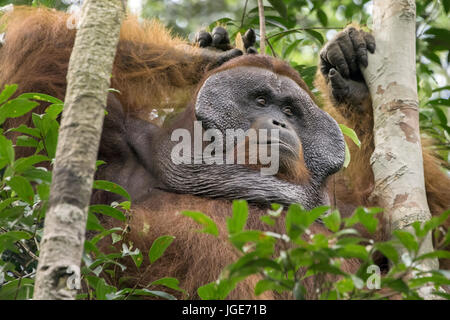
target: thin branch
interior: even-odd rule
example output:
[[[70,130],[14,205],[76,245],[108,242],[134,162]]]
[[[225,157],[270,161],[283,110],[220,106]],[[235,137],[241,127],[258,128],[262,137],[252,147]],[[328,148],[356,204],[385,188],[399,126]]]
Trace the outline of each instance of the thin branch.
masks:
[[[266,39],[266,41],[268,45],[271,50],[273,56],[276,57],[277,57],[277,55],[274,49],[268,39]]]
[[[245,3],[243,12],[241,20],[240,29],[243,27],[245,17],[247,8],[248,0],[246,0]]]
[[[265,44],[266,38],[265,34],[266,34],[265,26],[265,22],[264,9],[263,2],[262,0],[258,0],[258,8],[260,24],[260,52],[261,54],[265,54]]]
[[[323,29],[326,30],[341,30],[345,28],[343,27],[312,27],[308,28],[298,28],[286,30],[269,36],[268,35],[267,39],[270,39],[279,35],[285,34],[298,31],[317,30]]]

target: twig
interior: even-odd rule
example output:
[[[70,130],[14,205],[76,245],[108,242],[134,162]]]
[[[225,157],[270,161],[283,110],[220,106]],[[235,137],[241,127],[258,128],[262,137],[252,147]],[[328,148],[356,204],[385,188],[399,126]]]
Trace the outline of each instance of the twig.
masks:
[[[148,270],[150,270],[150,266],[151,265],[147,266],[145,270],[140,276],[138,279],[138,280],[131,290],[131,291],[128,292],[124,298],[124,300],[127,300],[134,292],[137,288],[140,283],[147,274]]]
[[[240,30],[243,26],[245,17],[247,8],[248,0],[246,0],[245,3],[243,12],[241,20]]]
[[[263,2],[262,0],[258,0],[258,8],[260,24],[260,52],[261,54],[265,54],[265,44],[266,38],[265,33],[265,22],[264,9]]]
[[[272,55],[275,57],[277,57],[277,55],[274,49],[268,39],[266,39],[266,41],[268,45],[272,52]]]
[[[298,31],[314,30],[316,29],[321,30],[319,29],[328,30],[336,30],[345,29],[342,27],[312,27],[310,28],[298,28],[286,30],[269,36],[266,38],[268,39],[284,34],[293,32]]]

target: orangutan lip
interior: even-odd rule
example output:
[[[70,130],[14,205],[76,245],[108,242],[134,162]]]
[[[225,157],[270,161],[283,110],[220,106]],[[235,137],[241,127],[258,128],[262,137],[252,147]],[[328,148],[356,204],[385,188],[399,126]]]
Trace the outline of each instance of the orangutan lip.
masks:
[[[268,146],[269,145],[278,145],[279,148],[282,148],[290,153],[295,156],[299,155],[298,154],[298,152],[295,152],[293,148],[285,142],[279,139],[274,139],[272,140],[268,140],[264,142],[259,142],[258,145],[264,146],[264,145]]]

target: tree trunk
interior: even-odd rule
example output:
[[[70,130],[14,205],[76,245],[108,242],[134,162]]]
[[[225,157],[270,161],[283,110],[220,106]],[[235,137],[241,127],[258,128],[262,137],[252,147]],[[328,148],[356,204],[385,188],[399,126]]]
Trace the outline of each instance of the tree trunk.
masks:
[[[388,219],[391,235],[394,230],[403,230],[412,231],[411,224],[416,221],[428,221],[431,217],[427,201],[425,190],[423,162],[419,126],[419,107],[416,78],[415,25],[416,20],[415,7],[415,2],[411,0],[376,0],[373,5],[373,32],[376,42],[376,51],[373,55],[369,54],[369,67],[363,68],[363,74],[370,91],[373,103],[374,121],[374,136],[375,150],[371,157],[371,163],[375,179],[375,187],[373,196],[377,198]],[[421,253],[433,251],[431,235],[428,235],[421,248]],[[424,270],[436,269],[438,265],[437,260],[425,260],[420,267]],[[425,299],[430,297],[425,288],[422,293]]]
[[[108,90],[121,24],[125,11],[123,0],[87,0],[83,3],[80,25],[70,60],[67,78],[67,88],[59,135],[52,183],[49,209],[46,216],[35,285],[34,299],[75,299],[78,281],[70,283],[74,277],[79,277],[80,264],[84,247],[87,213],[92,189],[95,166],[101,134]]]
[[[262,0],[258,0],[258,12],[259,16],[260,34],[260,54],[265,54],[265,45],[266,37],[265,22],[264,7],[263,2]]]

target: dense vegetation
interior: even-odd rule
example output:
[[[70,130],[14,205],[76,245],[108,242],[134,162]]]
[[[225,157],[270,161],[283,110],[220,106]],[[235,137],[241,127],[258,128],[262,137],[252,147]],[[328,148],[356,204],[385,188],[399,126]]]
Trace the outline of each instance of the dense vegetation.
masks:
[[[233,205],[233,214],[227,224],[230,242],[242,253],[242,257],[226,268],[219,282],[206,284],[198,290],[203,299],[223,299],[237,282],[254,273],[261,273],[265,277],[255,288],[256,294],[267,290],[290,291],[296,299],[306,298],[302,280],[313,275],[317,277],[317,290],[309,298],[326,299],[388,298],[397,294],[410,299],[419,298],[416,289],[427,283],[437,285],[450,285],[449,271],[437,270],[427,273],[417,270],[415,264],[421,260],[435,257],[450,258],[449,252],[441,249],[450,244],[450,233],[444,234],[440,226],[450,214],[450,210],[422,225],[418,223],[414,224],[415,234],[397,231],[397,240],[375,243],[362,237],[352,227],[359,222],[370,232],[374,232],[378,222],[374,215],[381,209],[358,208],[350,219],[342,219],[336,210],[326,216],[327,207],[319,207],[308,213],[296,204],[287,209],[285,235],[245,229],[248,210],[246,202],[236,201]],[[11,99],[17,87],[12,84],[0,90],[0,126],[7,118],[20,116],[37,106],[36,101],[46,101],[51,103],[43,115],[33,114],[33,127],[22,126],[9,130],[21,133],[15,145],[0,131],[0,299],[28,299],[32,297],[34,279],[51,179],[51,172],[42,166],[42,162],[54,160],[59,125],[56,119],[63,107],[63,101],[33,92]],[[81,272],[81,284],[84,289],[79,299],[129,299],[141,296],[155,296],[172,300],[171,290],[182,291],[177,279],[165,278],[133,288],[121,287],[122,280],[116,276],[117,270],[125,268],[122,259],[132,259],[138,269],[146,258],[152,263],[162,255],[173,239],[170,235],[157,239],[149,252],[143,252],[126,241],[126,224],[131,205],[130,201],[108,205],[94,205],[90,207],[87,229],[96,235],[86,241]],[[370,27],[370,0],[338,1],[268,0],[265,10],[268,35],[266,53],[287,60],[299,71],[311,87],[316,68],[317,53],[323,43],[351,21]],[[448,124],[450,87],[449,85],[450,42],[449,19],[450,1],[425,0],[417,2],[417,74],[420,104],[420,121],[422,132],[435,140],[436,151],[446,160],[450,160],[450,128]],[[190,38],[202,26],[211,29],[218,24],[226,25],[233,40],[238,32],[244,33],[249,27],[258,30],[259,20],[255,1],[161,1],[143,1],[142,12],[143,17],[157,16],[176,33]],[[46,5],[64,10],[78,1],[25,0],[21,1],[0,1],[0,6],[10,4]],[[392,263],[389,273],[383,275],[378,283],[377,270],[368,271],[378,251],[386,256]],[[217,236],[217,228],[211,219],[199,212],[184,212],[186,219],[191,218],[205,226],[202,231]],[[418,248],[425,234],[430,231],[439,240],[434,252],[424,255],[418,254]],[[125,227],[106,230],[100,225],[96,214],[103,214],[125,222]],[[363,263],[356,274],[343,273],[339,267],[343,259],[359,258]],[[334,233],[330,236],[317,234],[308,238],[308,227],[318,218]],[[129,199],[128,194],[121,187],[106,181],[96,181],[93,187],[118,193]],[[97,242],[108,236],[116,246],[116,252],[100,253]],[[282,208],[276,205],[261,219],[270,226],[279,217]],[[25,158],[15,159],[15,146],[31,148],[35,154]],[[398,256],[396,246],[406,247],[408,254]],[[308,271],[300,276],[295,270],[304,266]],[[450,298],[448,294],[439,291],[440,296]],[[80,285],[74,277],[73,286]],[[161,286],[168,289],[160,292]]]

